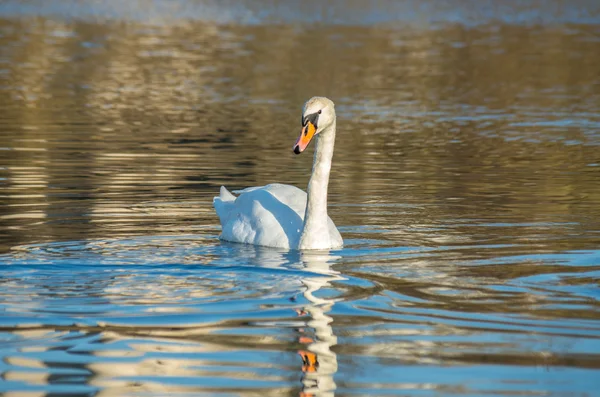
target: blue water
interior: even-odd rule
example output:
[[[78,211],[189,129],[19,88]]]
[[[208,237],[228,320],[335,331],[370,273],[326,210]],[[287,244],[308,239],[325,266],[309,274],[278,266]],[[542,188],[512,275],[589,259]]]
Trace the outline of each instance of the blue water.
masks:
[[[507,266],[557,267],[552,274],[539,274],[506,280],[469,275],[470,269],[496,265],[480,259],[447,261],[469,247],[393,247],[374,240],[349,239],[345,249],[328,253],[298,253],[217,242],[217,234],[201,234],[79,241],[22,246],[2,258],[7,266],[2,277],[2,348],[5,391],[38,391],[67,394],[94,394],[104,391],[117,394],[208,393],[242,394],[257,389],[265,392],[292,391],[313,381],[326,386],[317,393],[365,393],[370,395],[455,393],[508,395],[524,390],[548,394],[575,393],[588,394],[599,385],[593,375],[600,329],[597,320],[585,313],[597,312],[598,287],[591,282],[574,287],[562,286],[560,281],[599,277],[599,251],[504,257],[501,262]],[[322,364],[317,373],[303,372],[296,350],[317,351]],[[508,247],[480,246],[478,252]]]

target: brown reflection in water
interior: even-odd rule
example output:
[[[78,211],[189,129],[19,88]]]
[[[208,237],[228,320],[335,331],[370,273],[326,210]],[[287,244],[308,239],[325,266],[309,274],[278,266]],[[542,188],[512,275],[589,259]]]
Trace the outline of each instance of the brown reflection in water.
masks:
[[[154,26],[132,23],[57,22],[41,18],[0,21],[4,75],[0,143],[4,147],[0,222],[2,251],[16,244],[40,241],[191,231],[198,225],[217,225],[209,202],[222,183],[235,188],[277,181],[306,186],[312,156],[294,157],[289,149],[298,131],[298,116],[303,101],[314,94],[328,95],[337,103],[340,129],[331,186],[332,215],[340,225],[372,224],[402,228],[413,225],[431,227],[461,217],[507,222],[576,222],[571,231],[577,235],[597,226],[585,223],[600,209],[600,180],[598,163],[598,93],[600,45],[593,26],[513,26],[498,24],[469,28],[452,24],[437,29],[325,26],[226,26],[190,21],[176,25]],[[334,207],[338,204],[413,204],[409,211],[390,210],[393,217],[379,209],[371,216]],[[554,249],[586,247],[586,239],[560,238],[561,229],[544,231],[558,238]],[[453,232],[484,241],[486,230],[474,232],[459,224]],[[537,231],[510,229],[511,235],[527,239]],[[417,229],[411,238],[418,244],[433,243]],[[503,239],[493,234],[486,240]]]

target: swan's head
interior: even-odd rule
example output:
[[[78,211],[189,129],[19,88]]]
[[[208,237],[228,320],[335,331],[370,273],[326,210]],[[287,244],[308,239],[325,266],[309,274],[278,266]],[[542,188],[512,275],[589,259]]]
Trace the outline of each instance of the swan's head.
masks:
[[[302,131],[296,143],[293,148],[294,153],[299,154],[304,151],[314,137],[330,126],[335,121],[335,116],[334,103],[326,97],[313,97],[306,102],[303,109],[302,120]]]

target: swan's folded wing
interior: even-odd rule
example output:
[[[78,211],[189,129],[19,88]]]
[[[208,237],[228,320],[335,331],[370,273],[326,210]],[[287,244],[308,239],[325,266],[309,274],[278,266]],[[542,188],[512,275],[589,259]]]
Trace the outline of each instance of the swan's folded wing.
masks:
[[[285,199],[276,196],[270,189],[275,189],[280,195],[285,191],[289,195],[294,190],[284,189],[270,185],[263,188],[247,189],[234,201],[224,202],[218,198],[215,201],[215,207],[220,216],[221,206],[231,206],[227,210],[227,217],[222,218],[222,228],[221,239],[229,241],[288,249],[297,247],[303,223],[302,218],[295,209],[288,204]]]

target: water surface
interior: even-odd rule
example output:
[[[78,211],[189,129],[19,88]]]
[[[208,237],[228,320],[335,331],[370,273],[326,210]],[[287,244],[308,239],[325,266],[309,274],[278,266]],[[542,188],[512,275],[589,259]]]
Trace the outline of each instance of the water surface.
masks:
[[[480,3],[376,2],[371,6],[338,2],[314,12],[264,2],[221,5],[211,2],[144,2],[133,12],[121,3],[27,2],[5,1],[0,7],[0,391],[5,396],[211,395],[418,396],[594,396],[600,389],[600,23],[597,3],[548,1],[543,8],[512,0],[503,7]],[[222,243],[211,200],[222,184],[234,189],[276,182],[307,186],[312,154],[296,156],[290,150],[297,136],[302,103],[312,95],[325,95],[336,101],[338,132],[330,188],[330,213],[347,241],[343,249],[326,252],[299,253]]]

